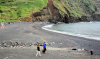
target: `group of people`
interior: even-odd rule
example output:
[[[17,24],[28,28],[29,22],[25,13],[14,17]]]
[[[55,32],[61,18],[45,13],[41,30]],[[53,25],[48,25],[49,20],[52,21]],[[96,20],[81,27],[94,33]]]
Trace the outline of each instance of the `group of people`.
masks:
[[[37,51],[36,56],[36,58],[38,54],[41,58],[40,48],[40,45],[38,43],[37,47]],[[42,51],[45,55],[46,49],[46,42],[43,43],[43,49]]]

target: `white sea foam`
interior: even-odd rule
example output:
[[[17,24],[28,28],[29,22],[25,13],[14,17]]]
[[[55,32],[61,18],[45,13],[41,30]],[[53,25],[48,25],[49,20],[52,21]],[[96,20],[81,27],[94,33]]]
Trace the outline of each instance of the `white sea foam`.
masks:
[[[49,29],[55,24],[50,24],[52,25],[47,25],[42,27],[42,29],[53,32],[64,34],[75,36],[80,37],[91,39],[98,40],[100,40],[100,38],[96,37],[90,37],[85,35],[77,34],[70,33],[66,32],[63,32],[55,30]]]
[[[50,28],[55,24],[53,24],[49,25],[43,26],[43,28]]]

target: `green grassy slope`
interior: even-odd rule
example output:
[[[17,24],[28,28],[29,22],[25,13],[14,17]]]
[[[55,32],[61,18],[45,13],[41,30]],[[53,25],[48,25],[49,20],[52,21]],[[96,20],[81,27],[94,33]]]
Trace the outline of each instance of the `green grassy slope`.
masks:
[[[53,3],[59,10],[61,15],[64,16],[64,14],[68,14],[65,9],[66,7],[68,11],[69,11],[71,16],[76,17],[80,17],[84,15],[85,16],[90,16],[90,15],[94,10],[95,12],[95,9],[93,4],[94,3],[89,0],[52,0],[55,2]],[[62,7],[62,5],[63,5],[63,6]],[[64,7],[65,7],[65,8],[64,9]]]
[[[38,11],[42,9],[42,8],[46,6],[47,2],[47,0],[28,0],[30,2],[27,2],[27,0],[9,0],[10,1],[4,0],[0,0],[0,23],[1,21],[8,22],[19,21],[26,17],[29,17],[31,13],[32,8],[33,9],[33,13]]]

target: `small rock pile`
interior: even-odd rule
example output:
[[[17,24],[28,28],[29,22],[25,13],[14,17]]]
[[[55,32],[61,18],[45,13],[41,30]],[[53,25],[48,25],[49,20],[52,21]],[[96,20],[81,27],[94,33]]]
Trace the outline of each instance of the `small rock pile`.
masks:
[[[4,47],[2,48],[7,47],[29,47],[34,46],[38,44],[40,44],[40,46],[43,46],[43,43],[35,42],[37,43],[29,43],[21,42],[17,42],[8,41],[4,42],[0,42],[0,47]]]

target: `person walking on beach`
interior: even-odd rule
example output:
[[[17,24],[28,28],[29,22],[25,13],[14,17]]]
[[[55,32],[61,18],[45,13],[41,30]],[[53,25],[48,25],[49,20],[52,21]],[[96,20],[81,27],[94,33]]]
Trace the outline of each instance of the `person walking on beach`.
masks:
[[[43,53],[45,53],[46,49],[46,42],[44,42],[43,45]]]
[[[37,47],[37,51],[36,56],[36,58],[38,54],[41,58],[40,47],[38,43]]]

